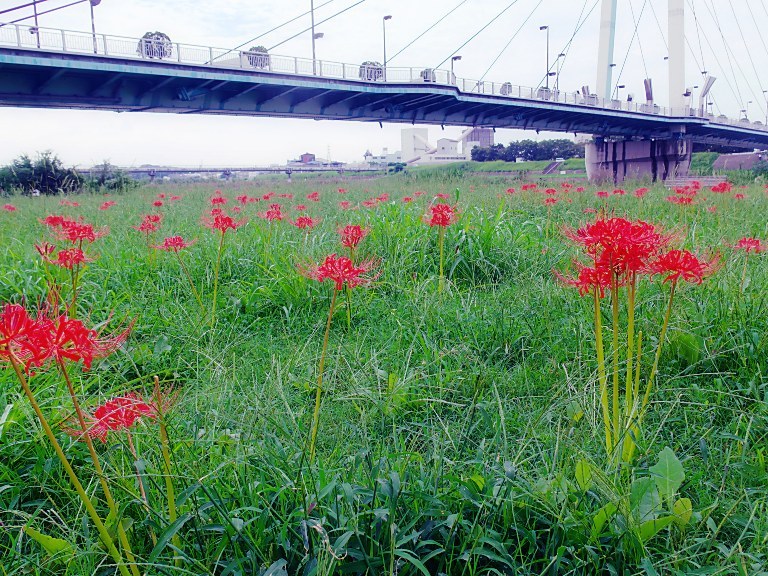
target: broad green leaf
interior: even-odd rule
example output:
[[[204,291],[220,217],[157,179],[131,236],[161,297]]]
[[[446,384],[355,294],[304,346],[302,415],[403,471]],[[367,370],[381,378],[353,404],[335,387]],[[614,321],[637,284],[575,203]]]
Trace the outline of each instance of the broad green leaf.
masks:
[[[658,576],[658,573],[653,566],[652,561],[648,557],[644,557],[639,565],[644,569],[646,576]]]
[[[478,492],[482,492],[484,488],[485,484],[485,480],[483,476],[479,474],[475,474],[471,476],[468,479],[476,485]]]
[[[581,490],[585,492],[591,488],[592,484],[592,473],[590,464],[585,459],[581,459],[576,463],[575,476],[578,484]]]
[[[286,569],[287,563],[286,559],[280,559],[269,566],[265,572],[264,572],[263,576],[288,576],[288,573]]]
[[[653,479],[649,477],[633,480],[630,491],[630,508],[638,522],[644,522],[657,516],[661,510],[661,502],[657,488]]]
[[[44,534],[26,525],[23,529],[26,534],[42,546],[49,555],[65,563],[69,562],[74,554],[74,550],[70,543],[62,539],[55,538]]]
[[[604,528],[607,522],[613,517],[617,510],[617,506],[613,503],[609,503],[598,510],[593,519],[592,538],[597,539],[603,531]]]
[[[675,519],[673,516],[666,516],[646,521],[642,523],[639,528],[639,535],[642,542],[644,543],[648,541],[660,531],[670,525]]]
[[[673,506],[673,513],[675,517],[675,522],[678,526],[683,527],[687,525],[691,519],[693,510],[691,501],[687,498],[681,498],[676,501]]]
[[[2,439],[3,433],[7,424],[13,423],[13,420],[10,420],[9,417],[13,408],[13,404],[11,403],[6,405],[3,411],[0,415],[0,439]]]
[[[394,555],[401,558],[405,560],[414,566],[419,571],[426,576],[431,576],[429,572],[422,562],[410,551],[406,549],[394,549]]]
[[[670,447],[666,447],[660,452],[658,463],[649,469],[655,482],[659,492],[664,499],[671,499],[677,491],[685,478],[685,474],[682,465]]]

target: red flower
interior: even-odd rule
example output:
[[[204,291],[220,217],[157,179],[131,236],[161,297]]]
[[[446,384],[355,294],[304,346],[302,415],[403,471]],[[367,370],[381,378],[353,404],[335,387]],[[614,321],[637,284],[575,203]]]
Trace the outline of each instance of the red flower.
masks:
[[[12,357],[28,366],[32,364],[42,364],[47,356],[47,349],[38,347],[35,343],[46,336],[42,326],[35,318],[31,317],[22,305],[6,303],[0,313],[0,360],[10,361]]]
[[[320,200],[319,193],[320,192],[314,191],[308,194],[307,194],[306,198],[311,201],[317,202]]]
[[[651,275],[666,275],[664,282],[671,281],[675,283],[681,278],[689,282],[701,284],[703,278],[715,272],[719,267],[719,259],[717,255],[708,260],[702,259],[687,250],[672,250],[658,257],[649,264],[648,268]]]
[[[168,251],[178,252],[182,249],[192,246],[195,242],[194,240],[190,242],[186,242],[181,236],[166,237],[161,245],[154,245],[153,248],[161,250]]]
[[[429,213],[423,217],[423,221],[431,227],[437,226],[446,227],[455,222],[458,217],[458,212],[455,206],[452,207],[447,204],[435,204],[429,207]]]
[[[366,285],[373,281],[377,276],[372,278],[362,276],[372,270],[377,265],[377,261],[369,260],[361,263],[356,267],[349,258],[343,257],[339,257],[335,254],[331,254],[320,265],[310,268],[300,266],[298,271],[307,277],[322,282],[328,279],[332,280],[335,284],[335,289],[339,291],[343,290],[344,284],[352,288],[363,285]]]
[[[715,193],[721,193],[719,194],[729,193],[732,189],[732,184],[724,181],[716,185],[711,187],[711,191]]]
[[[178,195],[174,195],[170,197],[171,202],[172,201],[180,201],[182,198],[182,196]]]
[[[337,192],[340,194],[343,194],[347,193],[347,189],[343,188],[338,188]]]
[[[99,209],[103,211],[107,210],[113,206],[117,203],[113,201],[107,201],[100,205]]]
[[[592,294],[597,290],[600,298],[604,297],[605,289],[610,288],[611,282],[611,269],[607,267],[598,264],[593,267],[587,267],[577,262],[578,269],[578,273],[576,277],[569,278],[562,275],[558,272],[554,271],[555,276],[564,284],[578,288],[578,291],[581,296]]]
[[[299,204],[294,207],[295,210],[300,212],[305,211],[307,210],[307,206],[303,204]]]
[[[278,195],[279,198],[292,199],[294,198],[294,194],[290,193],[282,193]]]
[[[298,216],[295,221],[290,222],[299,229],[310,230],[315,226],[316,226],[319,221],[318,219],[314,219],[308,216],[304,215],[302,216]]]
[[[123,331],[113,335],[105,336],[100,335],[97,331],[87,328],[80,320],[69,318],[64,314],[57,317],[51,318],[43,316],[37,321],[48,330],[46,335],[35,343],[45,354],[45,358],[53,358],[59,361],[66,359],[75,362],[82,362],[85,369],[90,369],[94,360],[104,358],[113,353],[127,338],[133,325],[130,325]]]
[[[409,196],[406,196],[402,198],[402,202],[405,203],[411,203],[413,200],[413,198]]]
[[[86,420],[89,426],[85,433],[106,443],[108,433],[132,428],[143,417],[154,419],[158,416],[154,406],[146,402],[140,397],[134,393],[130,393],[124,396],[114,398],[96,408],[92,416],[87,416]],[[75,437],[81,436],[83,432],[79,427],[79,423],[75,426],[65,426],[64,430],[69,434]]]
[[[747,253],[751,252],[760,253],[768,250],[768,245],[764,244],[761,240],[757,238],[747,237],[742,237],[733,248],[738,249],[742,249]]]
[[[745,198],[745,194],[741,193],[738,193],[734,194],[734,199],[737,200],[742,200]]]
[[[13,212],[17,210],[17,208],[13,205],[8,203],[3,205],[3,210],[10,212]]]
[[[362,227],[358,225],[348,225],[338,230],[338,232],[341,238],[341,244],[346,247],[352,249],[356,248],[362,239],[369,235],[370,229]]]
[[[261,212],[257,215],[262,218],[270,222],[278,221],[282,221],[286,216],[282,213],[282,207],[279,203],[275,203],[270,205],[268,210],[265,212]]]
[[[79,207],[80,205],[78,202],[66,200],[67,199],[62,199],[59,204],[62,206],[71,207]]]
[[[143,216],[142,221],[139,226],[132,226],[132,228],[138,231],[148,234],[156,231],[159,229],[162,218],[162,214],[148,214]]]
[[[86,256],[80,248],[72,248],[59,251],[56,259],[52,259],[46,258],[46,261],[54,265],[71,270],[77,266],[86,263],[94,261]]]
[[[680,205],[691,205],[693,202],[693,197],[689,196],[669,196],[665,199],[670,203]]]
[[[157,198],[161,199],[165,199],[166,198],[166,194],[164,193],[158,193],[157,196]]]
[[[155,200],[152,204],[152,206],[157,207],[162,207],[164,204],[162,200]]]
[[[346,201],[341,201],[338,203],[339,207],[343,209],[344,210],[349,210],[351,207],[351,202],[344,200]]]
[[[511,188],[506,189],[506,193],[507,195],[511,195],[515,194],[516,191],[515,188],[511,187]]]
[[[249,201],[249,196],[247,195],[240,195],[242,196],[237,196],[236,199],[239,203],[244,205],[248,203]]]
[[[554,205],[559,202],[558,198],[554,197],[547,197],[544,203],[546,206],[550,206]]]
[[[227,203],[228,199],[222,196],[221,190],[216,190],[214,195],[210,199],[210,204],[214,206],[219,205],[223,205]]]
[[[649,189],[644,187],[642,188],[635,189],[634,196],[638,198],[642,198],[648,193]]]
[[[543,192],[548,196],[552,196],[556,195],[558,191],[556,189],[552,188],[548,188]]]
[[[209,217],[204,217],[200,220],[204,226],[212,230],[217,230],[223,234],[230,229],[235,230],[245,224],[247,220],[241,220],[237,221],[219,209],[213,209]]]
[[[622,196],[626,194],[626,191],[622,189],[614,189],[612,192],[613,195],[620,195]]]

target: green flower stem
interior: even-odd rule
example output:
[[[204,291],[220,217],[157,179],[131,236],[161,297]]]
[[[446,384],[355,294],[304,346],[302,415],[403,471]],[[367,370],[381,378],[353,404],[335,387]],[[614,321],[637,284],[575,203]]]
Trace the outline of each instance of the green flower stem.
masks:
[[[445,227],[441,226],[439,228],[438,244],[439,242],[439,276],[438,293],[442,293],[444,286],[445,281],[444,278],[444,245]]]
[[[612,416],[614,440],[614,448],[618,443],[621,435],[620,418],[619,387],[619,354],[618,350],[619,344],[619,323],[618,280],[615,273],[612,275],[611,290],[613,325],[612,357],[613,361],[613,397]]]
[[[161,445],[164,467],[164,476],[168,508],[169,524],[175,523],[177,519],[177,512],[174,487],[172,477],[169,436],[167,430],[167,424],[165,418],[165,414],[162,409],[162,399],[160,393],[159,379],[155,375],[155,405],[158,417]],[[173,545],[181,550],[181,541],[177,532],[172,538]],[[177,567],[180,566],[181,559],[177,558],[175,563]]]
[[[43,414],[23,373],[17,359],[11,353],[10,358],[11,364],[34,411],[46,435],[70,480],[93,522],[101,539],[115,563],[122,576],[132,576],[124,562],[121,554],[116,547],[113,540],[90,499],[76,475],[53,432],[47,420]]]
[[[654,359],[654,362],[651,370],[638,417],[638,421],[641,421],[645,410],[648,404],[659,362],[663,343],[665,338],[668,327],[671,314],[677,281],[673,279],[671,286],[670,296],[661,331]]]
[[[604,346],[603,341],[602,326],[599,291],[595,288],[593,296],[594,300],[595,335],[598,370],[598,376],[600,392],[600,400],[602,411],[606,440],[606,446],[607,454],[610,455],[613,449],[611,429],[611,424],[607,386],[607,380],[605,368]]]
[[[224,245],[225,233],[221,231],[221,237],[220,239],[217,257],[214,274],[214,279],[213,298],[211,310],[211,316],[210,323],[212,327],[214,325],[217,300],[217,296],[221,259]]]
[[[320,361],[319,363],[317,385],[315,403],[311,433],[309,452],[310,461],[314,459],[317,434],[318,432],[322,390],[324,366],[328,345],[330,328],[337,297],[338,290],[334,289],[325,331]]]
[[[636,283],[636,275],[632,273],[627,286],[628,303],[627,314],[627,347],[626,370],[625,401],[625,413],[628,418],[633,406],[633,393],[634,389],[633,370],[633,363],[635,351],[634,333],[635,325]]]
[[[188,281],[192,290],[194,296],[198,303],[200,307],[202,312],[205,313],[205,307],[203,303],[200,295],[189,272],[180,255],[178,250],[173,250],[179,262],[180,266]]]
[[[82,438],[86,444],[95,470],[100,482],[108,508],[116,520],[117,524],[118,537],[127,557],[133,576],[140,576],[127,536],[119,516],[119,511],[110,488],[91,438],[89,434],[83,411],[76,394],[65,363],[62,359],[58,357],[57,364],[63,376],[72,400],[79,424],[82,430]]]

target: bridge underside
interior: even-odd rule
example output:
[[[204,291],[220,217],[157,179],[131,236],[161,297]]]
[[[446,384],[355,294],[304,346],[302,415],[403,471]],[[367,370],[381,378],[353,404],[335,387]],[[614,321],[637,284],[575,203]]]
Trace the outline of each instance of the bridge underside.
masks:
[[[467,126],[483,126],[587,134],[612,140],[677,141],[682,134],[693,143],[749,149],[768,147],[768,133],[733,125],[712,123],[709,119],[692,117],[675,118],[571,104],[462,92],[451,86],[425,82],[397,84],[290,75],[254,70],[228,69],[153,61],[132,60],[102,56],[62,54],[3,47],[0,51],[0,106],[60,108],[117,111],[239,115]]]
[[[609,141],[599,138],[586,146],[586,161],[587,173],[590,181],[619,183],[625,180],[648,179],[654,182],[687,177],[691,160],[692,144],[689,138],[680,137],[675,139],[663,140],[621,141]]]

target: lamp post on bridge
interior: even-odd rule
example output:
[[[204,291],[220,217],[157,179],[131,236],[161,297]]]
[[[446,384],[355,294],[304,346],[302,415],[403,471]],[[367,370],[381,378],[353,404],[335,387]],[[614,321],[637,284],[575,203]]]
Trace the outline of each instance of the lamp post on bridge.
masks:
[[[565,58],[566,54],[564,53],[559,53],[557,59],[557,63],[556,67],[557,67],[555,83],[555,91],[559,91],[559,80],[562,67],[561,63],[560,62],[561,58]]]
[[[316,52],[315,41],[317,38],[315,31],[314,4],[314,0],[310,0],[311,29],[312,55],[312,61],[313,75],[316,75]]]
[[[95,22],[94,13],[94,7],[100,4],[101,0],[89,0],[90,14],[92,31],[93,43],[93,48],[94,54],[98,54],[98,46],[96,36]]]
[[[383,40],[383,79],[385,83],[387,80],[387,61],[386,38],[386,22],[392,19],[392,15],[386,15],[382,18]]]
[[[749,106],[754,102],[750,100],[749,102],[748,100],[744,113],[745,111],[745,119],[748,119],[749,117],[748,113],[749,111]]]
[[[452,56],[450,64],[451,68],[450,69],[450,83],[455,85],[456,84],[456,80],[454,72],[454,64],[456,61],[460,61],[463,57],[460,55],[454,55],[456,56]]]
[[[39,24],[38,19],[37,0],[33,0],[34,24],[34,33],[36,37],[36,42],[37,48],[40,48]]]
[[[766,110],[765,125],[768,126],[768,90],[763,90],[763,94],[765,98],[766,106]]]

